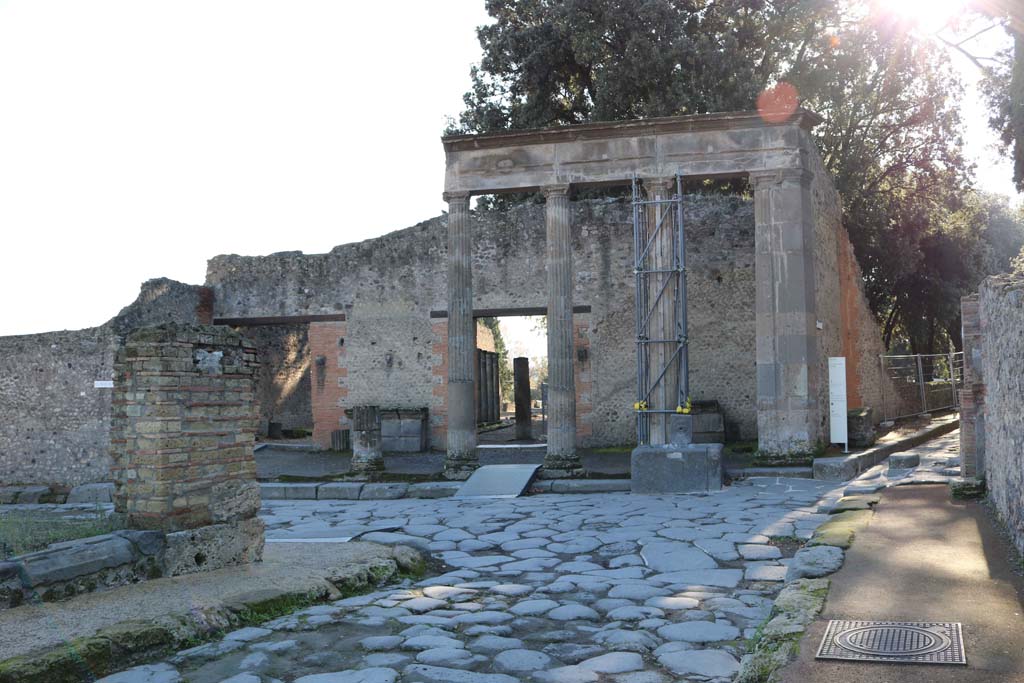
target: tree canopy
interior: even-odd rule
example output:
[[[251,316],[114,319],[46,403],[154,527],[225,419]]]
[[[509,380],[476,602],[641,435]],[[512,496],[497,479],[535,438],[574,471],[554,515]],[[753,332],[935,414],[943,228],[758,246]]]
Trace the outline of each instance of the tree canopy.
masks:
[[[996,214],[1010,221],[1006,267],[1024,242],[1022,220],[997,200],[974,192],[971,165],[964,159],[958,103],[965,93],[951,66],[947,49],[936,41],[918,38],[899,14],[872,11],[867,3],[834,0],[487,0],[487,11],[496,21],[477,30],[484,56],[471,72],[472,88],[464,97],[465,108],[448,132],[479,133],[596,121],[754,109],[760,95],[780,81],[795,85],[803,105],[825,117],[815,132],[825,162],[844,200],[844,221],[865,276],[870,305],[884,326],[888,343],[927,349],[959,342],[959,299],[996,265],[986,254],[986,220]]]

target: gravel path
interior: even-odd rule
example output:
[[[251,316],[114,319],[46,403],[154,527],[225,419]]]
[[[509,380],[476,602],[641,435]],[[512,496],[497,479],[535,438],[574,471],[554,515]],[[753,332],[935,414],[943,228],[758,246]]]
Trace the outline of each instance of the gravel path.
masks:
[[[393,529],[368,533],[363,539],[425,547],[451,569],[443,575],[306,610],[177,655],[169,661],[103,679],[101,683],[322,683],[433,682],[470,683],[561,682],[664,683],[681,680],[726,682],[734,675],[747,640],[767,615],[784,577],[788,560],[772,540],[778,537],[806,539],[827,516],[818,511],[842,494],[836,484],[804,479],[752,479],[710,496],[542,495],[506,500],[281,501],[264,503],[269,538],[299,555],[311,546],[283,541],[348,535],[353,529]]]

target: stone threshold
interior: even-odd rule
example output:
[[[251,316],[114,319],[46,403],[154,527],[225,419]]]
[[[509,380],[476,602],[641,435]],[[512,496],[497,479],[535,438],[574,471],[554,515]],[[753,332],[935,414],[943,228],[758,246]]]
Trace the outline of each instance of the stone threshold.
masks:
[[[841,456],[815,459],[813,465],[813,478],[817,480],[834,481],[849,481],[878,464],[894,453],[918,446],[937,437],[959,429],[959,418],[940,421],[897,440],[875,446],[871,448]]]
[[[262,500],[389,500],[405,498],[442,498],[455,496],[463,482],[453,481],[416,483],[365,483],[361,482],[297,483],[260,483]],[[572,494],[582,494],[624,492],[630,492],[630,479],[554,479],[534,481],[529,490],[531,494],[559,493]]]

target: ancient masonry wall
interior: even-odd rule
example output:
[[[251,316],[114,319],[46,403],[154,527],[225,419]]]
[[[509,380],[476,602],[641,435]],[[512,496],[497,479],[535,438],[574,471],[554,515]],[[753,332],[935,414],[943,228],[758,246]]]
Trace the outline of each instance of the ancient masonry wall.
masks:
[[[983,376],[983,331],[981,325],[979,297],[975,294],[961,298],[962,337],[964,356],[964,384],[959,394],[960,406],[960,451],[962,475],[966,477],[977,477],[984,472],[985,431],[984,423],[985,386]]]
[[[115,350],[125,332],[141,325],[172,321],[209,321],[212,314],[211,291],[160,278],[144,283],[137,300],[104,325],[79,331],[65,331],[0,338],[0,414],[4,418],[0,430],[0,484],[38,483],[65,487],[110,480],[109,434],[111,389],[94,387],[95,381],[112,381]]]
[[[816,148],[810,145],[807,150],[809,166],[814,175],[811,186],[815,217],[815,300],[818,321],[823,325],[818,332],[819,346],[818,370],[819,378],[818,403],[821,407],[822,434],[827,438],[829,431],[828,391],[828,357],[843,355],[846,359],[846,373],[848,408],[872,407],[874,422],[882,421],[882,392],[894,395],[896,387],[880,373],[879,357],[885,350],[877,322],[870,310],[864,288],[862,273],[842,221],[841,201]]]
[[[236,329],[254,344],[260,359],[260,371],[256,379],[256,395],[260,407],[259,434],[266,437],[270,421],[280,423],[283,429],[312,429],[314,423],[312,405],[312,355],[310,350],[308,324],[284,324],[249,326]]]
[[[1024,553],[1024,410],[1024,307],[1024,277],[1004,275],[987,278],[979,289],[980,318],[982,339],[982,375],[984,379],[984,472],[991,501],[1006,526],[1017,548]]]
[[[429,313],[446,310],[447,216],[372,240],[337,247],[327,254],[308,255],[292,252],[261,257],[219,256],[209,261],[207,284],[215,292],[216,316],[228,318],[328,314],[345,314],[344,378],[336,377],[345,395],[337,394],[327,370],[341,370],[327,340],[319,351],[313,336],[316,323],[310,324],[314,413],[322,400],[332,407],[368,404],[431,409],[432,447],[444,448],[446,388],[446,321]],[[755,437],[753,207],[744,197],[687,196],[685,221],[688,241],[692,385],[695,400],[716,399],[722,404],[731,438]],[[573,202],[574,304],[592,307],[589,320],[577,315],[577,325],[586,321],[586,361],[577,354],[577,395],[581,400],[580,441],[587,446],[627,444],[634,440],[635,366],[631,211],[627,202],[608,200]],[[504,212],[473,213],[475,309],[517,309],[546,307],[544,205],[523,205]],[[588,403],[592,411],[589,424],[583,418]],[[318,376],[321,355],[326,374]]]

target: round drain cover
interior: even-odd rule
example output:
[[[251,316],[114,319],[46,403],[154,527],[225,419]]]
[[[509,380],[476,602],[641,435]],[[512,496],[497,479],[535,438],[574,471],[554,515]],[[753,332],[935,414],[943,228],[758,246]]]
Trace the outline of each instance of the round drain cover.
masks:
[[[844,648],[867,655],[916,656],[937,652],[951,646],[951,640],[943,634],[920,627],[900,625],[878,625],[874,626],[864,626],[844,631],[836,636],[836,642]]]

